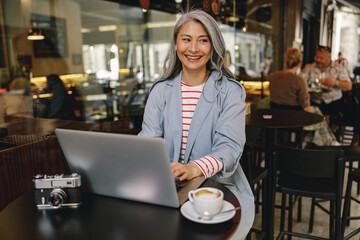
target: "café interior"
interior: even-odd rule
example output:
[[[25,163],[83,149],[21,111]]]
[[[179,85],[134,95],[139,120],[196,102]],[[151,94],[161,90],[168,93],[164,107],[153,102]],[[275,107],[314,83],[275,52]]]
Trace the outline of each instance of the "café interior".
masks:
[[[210,14],[218,23],[226,45],[226,65],[246,90],[246,146],[240,162],[254,193],[256,210],[254,222],[247,239],[273,239],[283,232],[297,232],[326,239],[342,239],[354,231],[360,232],[360,222],[356,220],[347,221],[344,209],[346,187],[353,182],[350,192],[350,212],[347,216],[360,216],[359,175],[348,175],[360,166],[359,130],[360,126],[360,3],[355,0],[193,0],[0,0],[0,185],[0,240],[14,235],[2,235],[9,217],[5,212],[20,197],[34,189],[33,178],[37,173],[51,175],[71,172],[54,132],[56,128],[137,135],[141,130],[144,110],[151,85],[161,79],[164,62],[174,26],[182,11],[188,8],[201,8]],[[276,143],[267,141],[272,129],[283,128],[287,126],[268,127],[259,125],[252,117],[269,107],[269,78],[273,72],[284,69],[284,54],[289,47],[299,48],[303,56],[301,68],[313,61],[319,45],[332,47],[331,58],[335,62],[339,52],[343,52],[348,62],[348,74],[353,90],[343,92],[344,112],[333,117],[325,116],[326,121],[340,146],[317,146],[311,143],[304,147],[304,140],[297,147],[301,149],[311,147],[318,151],[343,150],[344,167],[338,167],[335,176],[341,176],[340,211],[334,210],[332,202],[315,195],[292,193],[288,205],[282,201],[276,170],[269,168],[263,160],[270,158]],[[55,101],[55,85],[51,86],[49,79],[60,80],[60,90],[65,94]],[[56,108],[56,101],[67,101],[60,114]],[[293,147],[296,142],[293,131],[287,141]],[[211,228],[198,227],[202,230],[212,232]],[[213,225],[223,231],[224,226]],[[237,225],[242,216],[237,216]],[[283,119],[292,118],[284,114]],[[300,129],[305,130],[305,125],[301,125]],[[47,239],[44,235],[38,239]],[[344,230],[340,227],[344,223]]]

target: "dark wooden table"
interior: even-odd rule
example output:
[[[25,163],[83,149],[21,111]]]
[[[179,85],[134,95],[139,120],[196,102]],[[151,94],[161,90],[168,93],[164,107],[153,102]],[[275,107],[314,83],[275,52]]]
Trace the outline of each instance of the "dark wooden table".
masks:
[[[274,219],[275,197],[275,177],[273,173],[275,168],[271,153],[273,147],[276,142],[276,129],[283,128],[291,128],[302,127],[318,123],[324,120],[324,117],[320,115],[303,111],[271,109],[253,109],[250,115],[246,115],[246,125],[252,127],[258,127],[265,128],[265,145],[266,149],[265,154],[265,166],[268,170],[267,185],[264,190],[267,195],[267,201],[264,206],[262,225],[266,235],[266,239],[273,239],[274,235]]]
[[[203,224],[192,222],[183,217],[178,209],[113,198],[87,193],[83,193],[83,202],[82,206],[76,209],[41,210],[37,210],[33,198],[33,192],[31,191],[17,199],[0,212],[0,239],[14,239],[18,240],[27,239],[37,240],[66,239],[102,239],[106,240],[111,239],[124,239],[128,240],[135,239],[217,239],[222,240],[230,237],[239,225],[241,217],[241,211],[237,211],[236,215],[231,219],[225,222],[217,224]],[[213,180],[209,180],[203,185],[217,187],[224,191],[224,198],[235,206],[240,206],[237,198],[226,188]]]

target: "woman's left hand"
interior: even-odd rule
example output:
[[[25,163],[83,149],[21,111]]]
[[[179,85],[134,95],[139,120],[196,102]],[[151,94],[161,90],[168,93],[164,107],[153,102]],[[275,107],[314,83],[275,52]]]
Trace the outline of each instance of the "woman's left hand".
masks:
[[[186,180],[190,180],[195,177],[201,176],[203,175],[201,171],[197,165],[193,163],[183,164],[182,164],[178,162],[171,162],[171,167],[173,175],[174,178],[179,177],[180,182],[181,181]]]

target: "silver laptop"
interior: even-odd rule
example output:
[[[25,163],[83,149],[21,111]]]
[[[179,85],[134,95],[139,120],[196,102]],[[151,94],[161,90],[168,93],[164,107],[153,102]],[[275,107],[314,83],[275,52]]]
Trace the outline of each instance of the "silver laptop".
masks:
[[[138,201],[171,207],[178,207],[187,200],[188,191],[195,189],[203,183],[204,179],[203,177],[194,178],[193,180],[182,182],[174,180],[170,166],[170,161],[166,145],[165,140],[161,138],[153,138],[122,134],[60,129],[54,129],[71,171],[81,175],[82,189],[85,191],[102,195]]]

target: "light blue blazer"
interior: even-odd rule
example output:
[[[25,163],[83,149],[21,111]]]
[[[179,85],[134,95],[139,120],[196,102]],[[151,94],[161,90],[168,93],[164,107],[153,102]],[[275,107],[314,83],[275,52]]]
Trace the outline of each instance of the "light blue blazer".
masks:
[[[223,76],[220,76],[218,71],[213,71],[205,84],[204,88],[196,107],[190,127],[184,159],[185,164],[209,154],[223,162],[224,166],[223,170],[211,178],[225,185],[236,194],[241,204],[253,209],[254,207],[254,200],[253,195],[245,175],[239,163],[243,150],[246,139],[245,134],[245,102],[246,94],[242,85],[234,80],[230,80]],[[173,79],[163,80],[158,81],[152,86],[149,97],[146,104],[142,130],[138,135],[156,137],[163,137],[166,141],[171,161],[179,161],[182,136],[182,115],[181,92],[181,73]]]

